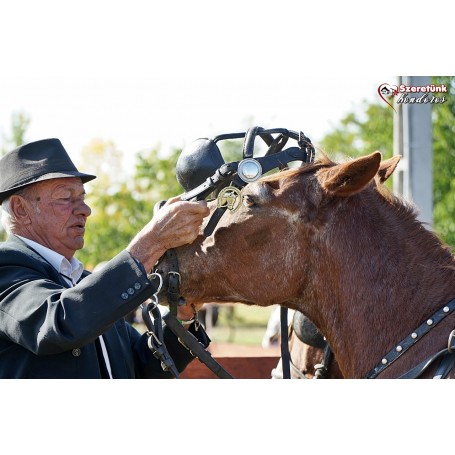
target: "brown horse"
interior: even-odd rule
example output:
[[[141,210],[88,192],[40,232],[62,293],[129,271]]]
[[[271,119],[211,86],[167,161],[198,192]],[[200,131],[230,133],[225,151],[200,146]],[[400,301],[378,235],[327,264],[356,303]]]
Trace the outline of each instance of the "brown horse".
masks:
[[[451,252],[436,235],[420,223],[412,206],[389,192],[381,183],[393,172],[399,157],[381,163],[381,154],[377,152],[367,156],[337,164],[324,157],[314,163],[278,173],[247,185],[243,191],[243,204],[236,212],[224,214],[212,235],[208,238],[200,237],[191,245],[177,249],[181,275],[181,293],[189,305],[204,302],[239,302],[264,306],[279,304],[302,312],[313,321],[329,342],[344,378],[362,378],[367,377],[398,378],[416,367],[424,372],[419,377],[433,377],[444,351],[452,351],[451,344],[454,332],[455,262]],[[450,361],[455,355],[449,355],[444,362],[446,371],[451,369]],[[421,362],[426,362],[427,368],[421,368]]]

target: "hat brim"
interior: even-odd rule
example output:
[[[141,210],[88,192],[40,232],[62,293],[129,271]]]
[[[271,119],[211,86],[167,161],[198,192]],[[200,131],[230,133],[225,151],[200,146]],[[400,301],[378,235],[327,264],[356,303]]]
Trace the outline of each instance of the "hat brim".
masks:
[[[24,182],[17,186],[6,191],[0,193],[0,203],[15,193],[19,190],[25,187],[38,182],[52,179],[65,178],[80,178],[83,183],[86,183],[96,178],[96,175],[87,174],[76,171],[65,171],[63,172],[47,173],[30,180],[31,181]]]

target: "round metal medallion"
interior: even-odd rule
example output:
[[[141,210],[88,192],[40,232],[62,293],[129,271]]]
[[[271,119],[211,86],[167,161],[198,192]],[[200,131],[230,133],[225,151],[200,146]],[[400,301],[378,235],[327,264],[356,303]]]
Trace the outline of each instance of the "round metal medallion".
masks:
[[[255,181],[262,176],[262,167],[260,163],[256,160],[252,158],[248,158],[243,160],[239,163],[237,172],[240,178],[245,182],[250,183]]]

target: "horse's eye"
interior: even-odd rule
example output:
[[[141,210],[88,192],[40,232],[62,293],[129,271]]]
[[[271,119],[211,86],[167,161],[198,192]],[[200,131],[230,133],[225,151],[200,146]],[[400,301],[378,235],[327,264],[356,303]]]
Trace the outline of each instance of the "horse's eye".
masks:
[[[246,207],[252,207],[256,205],[254,199],[249,195],[245,194],[244,196],[243,194],[243,205]]]

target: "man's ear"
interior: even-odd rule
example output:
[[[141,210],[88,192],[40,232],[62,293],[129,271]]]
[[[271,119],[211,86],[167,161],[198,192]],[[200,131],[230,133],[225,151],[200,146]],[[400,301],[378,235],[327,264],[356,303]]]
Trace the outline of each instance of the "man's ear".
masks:
[[[10,198],[10,208],[13,215],[19,224],[24,225],[31,223],[31,219],[29,213],[30,208],[27,207],[25,199],[23,197],[16,195],[11,195]]]

